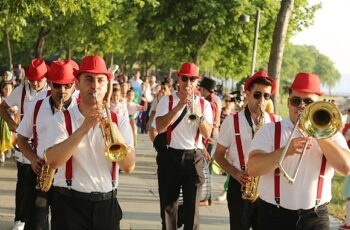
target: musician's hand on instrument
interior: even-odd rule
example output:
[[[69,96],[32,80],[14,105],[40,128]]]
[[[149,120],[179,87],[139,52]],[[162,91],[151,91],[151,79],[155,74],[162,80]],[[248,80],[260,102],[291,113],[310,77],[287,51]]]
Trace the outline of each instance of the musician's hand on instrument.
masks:
[[[31,166],[33,170],[35,173],[35,174],[39,175],[41,171],[41,169],[44,164],[44,162],[40,157],[36,156],[34,160],[31,161]]]
[[[214,139],[210,137],[209,139],[208,137],[208,143],[213,145],[217,143],[217,140]]]
[[[88,115],[86,116],[84,121],[81,127],[86,133],[92,128],[96,126],[102,118],[103,117],[103,113],[101,109],[97,107],[94,107]]]
[[[232,175],[241,185],[245,185],[250,179],[250,178],[246,171],[237,171],[235,175]]]
[[[311,142],[312,138],[310,137],[297,137],[293,139],[292,140],[287,151],[287,155],[301,154],[302,153],[305,146],[307,144],[306,149],[310,149],[312,147],[312,143]]]

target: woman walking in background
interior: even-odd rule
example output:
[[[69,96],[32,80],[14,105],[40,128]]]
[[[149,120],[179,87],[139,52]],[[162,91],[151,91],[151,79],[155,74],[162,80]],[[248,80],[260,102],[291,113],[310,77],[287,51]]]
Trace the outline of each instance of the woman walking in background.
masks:
[[[10,131],[8,126],[6,122],[0,117],[0,162],[3,163],[5,162],[5,152],[8,159],[11,155],[11,150],[13,147],[13,133]],[[11,81],[4,81],[1,83],[0,102],[0,103],[7,97],[10,95],[13,89],[13,85]],[[15,114],[16,110],[13,108],[9,108],[11,114]]]

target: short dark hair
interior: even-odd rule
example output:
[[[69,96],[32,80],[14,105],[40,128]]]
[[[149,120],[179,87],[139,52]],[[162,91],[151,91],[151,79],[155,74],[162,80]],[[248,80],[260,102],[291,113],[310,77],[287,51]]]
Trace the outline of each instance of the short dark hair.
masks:
[[[254,80],[249,84],[248,91],[250,91],[254,86],[254,84],[258,84],[268,86],[272,86],[272,84],[270,80],[265,77],[262,77],[258,78]]]

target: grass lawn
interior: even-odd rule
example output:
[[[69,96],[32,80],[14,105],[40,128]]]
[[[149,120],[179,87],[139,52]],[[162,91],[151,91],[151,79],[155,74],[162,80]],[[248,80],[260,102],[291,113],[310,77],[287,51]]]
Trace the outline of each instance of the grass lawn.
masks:
[[[345,217],[345,200],[346,200],[342,193],[343,188],[344,176],[338,175],[340,174],[335,173],[335,176],[333,177],[332,186],[332,199],[329,205],[328,206],[330,214],[331,214],[335,217],[340,219],[344,219]]]

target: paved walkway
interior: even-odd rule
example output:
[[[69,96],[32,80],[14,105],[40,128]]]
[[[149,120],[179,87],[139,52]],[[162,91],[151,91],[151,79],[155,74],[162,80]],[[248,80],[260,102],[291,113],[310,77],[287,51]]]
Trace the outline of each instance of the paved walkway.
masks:
[[[146,135],[138,135],[137,160],[136,168],[135,172],[129,175],[123,174],[120,177],[120,183],[118,191],[118,198],[124,214],[121,226],[122,229],[129,229],[152,230],[161,229],[159,211],[159,206],[157,186],[156,173],[155,153],[152,147],[151,143]],[[12,228],[15,209],[15,196],[16,168],[14,163],[7,162],[0,167],[0,230],[7,230]],[[209,230],[225,230],[229,229],[228,212],[226,202],[214,202],[212,206],[200,207],[201,224],[200,229]],[[221,191],[225,180],[225,176],[214,176],[213,185],[213,197],[217,197]],[[339,221],[331,217],[331,229],[337,229],[339,225]]]

